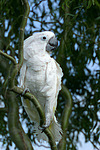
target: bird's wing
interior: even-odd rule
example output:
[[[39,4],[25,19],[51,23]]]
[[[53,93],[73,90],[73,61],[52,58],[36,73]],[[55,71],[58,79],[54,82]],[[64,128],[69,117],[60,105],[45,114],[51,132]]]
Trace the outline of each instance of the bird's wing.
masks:
[[[60,89],[61,91],[61,78],[63,75],[62,70],[58,64],[57,64],[55,60],[51,58],[51,60],[48,64],[47,62],[46,69],[45,75],[46,73],[45,85],[41,92],[45,93],[46,94],[45,97],[46,95],[45,108],[45,113],[46,121],[45,126],[49,126],[52,119],[53,119],[55,111],[57,104],[57,98],[59,91]]]
[[[63,76],[63,73],[61,68],[59,64],[55,61],[56,67],[57,81],[56,90],[56,94],[58,97],[59,92],[61,89],[61,80]]]
[[[39,116],[37,111],[35,107],[32,102],[27,99],[23,99],[22,97],[22,102],[25,109],[31,121],[35,121],[39,123]],[[26,69],[28,69],[26,64],[26,60],[24,60],[22,67],[20,71],[20,87],[22,87],[25,91],[28,87],[27,88],[25,84],[26,74],[28,70]]]

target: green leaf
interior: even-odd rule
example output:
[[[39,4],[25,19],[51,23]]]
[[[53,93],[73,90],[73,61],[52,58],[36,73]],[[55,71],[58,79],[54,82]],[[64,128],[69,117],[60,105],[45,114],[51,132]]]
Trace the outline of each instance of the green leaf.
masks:
[[[92,0],[89,0],[87,8],[88,9],[92,6],[93,2],[92,4]]]

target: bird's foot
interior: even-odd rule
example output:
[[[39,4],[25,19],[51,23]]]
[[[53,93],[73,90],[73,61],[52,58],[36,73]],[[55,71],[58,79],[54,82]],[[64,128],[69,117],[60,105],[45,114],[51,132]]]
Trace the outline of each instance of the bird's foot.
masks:
[[[49,126],[44,124],[44,126],[43,124],[41,128],[39,125],[38,129],[41,130],[41,133],[44,132],[45,129],[49,127]]]
[[[22,95],[22,96],[28,92],[30,92],[29,88],[25,88],[21,95]]]
[[[25,88],[23,92],[20,94],[16,94],[18,95],[15,97],[19,97],[21,95],[22,95],[22,96],[28,92],[29,92],[31,91],[27,88]]]

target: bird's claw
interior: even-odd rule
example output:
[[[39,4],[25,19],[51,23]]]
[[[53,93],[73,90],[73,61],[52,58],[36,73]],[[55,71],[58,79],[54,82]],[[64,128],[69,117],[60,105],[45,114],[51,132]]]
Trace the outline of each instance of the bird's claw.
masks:
[[[28,92],[30,92],[29,88],[25,88],[23,92],[22,91],[22,96]]]
[[[41,128],[39,125],[38,129],[41,130],[41,133],[44,132],[45,129],[49,127],[50,126],[48,126],[44,124],[44,126],[43,124]]]
[[[27,88],[25,88],[23,92],[21,94],[22,96],[28,92],[29,92],[31,91]],[[20,94],[17,94],[16,98],[20,96]]]

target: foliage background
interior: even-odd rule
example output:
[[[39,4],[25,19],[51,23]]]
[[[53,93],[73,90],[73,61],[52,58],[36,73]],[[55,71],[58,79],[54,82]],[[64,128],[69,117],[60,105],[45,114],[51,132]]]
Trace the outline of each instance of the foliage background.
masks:
[[[72,111],[70,116],[69,123],[66,133],[66,149],[70,150],[74,149],[77,150],[77,143],[79,140],[79,134],[83,133],[85,137],[85,142],[90,141],[95,149],[97,149],[96,145],[100,144],[100,137],[99,139],[100,132],[99,128],[100,114],[99,110],[100,108],[100,4],[98,0],[91,0],[87,1],[83,0],[42,0],[29,0],[30,12],[25,30],[25,38],[31,35],[35,32],[40,31],[49,30],[53,31],[56,35],[59,42],[59,46],[57,50],[53,52],[52,58],[53,56],[61,66],[64,72],[63,83],[69,90],[71,93],[73,101]],[[20,41],[19,40],[19,31],[20,25],[24,11],[23,2],[19,0],[18,1],[8,0],[1,0],[0,3],[0,49],[4,52],[14,57],[18,63],[19,55],[19,50],[18,46]],[[6,79],[9,78],[9,70],[12,65],[11,61],[0,55],[0,103],[4,105],[7,109],[7,102],[5,98],[5,89],[7,88]],[[8,150],[12,143],[8,130],[7,118],[7,114],[4,109],[0,109],[0,135],[2,135],[1,141],[5,146]],[[33,126],[30,122],[23,108],[21,103],[20,98],[18,98],[19,108],[19,113],[21,122],[26,124],[27,129],[27,133],[31,140],[34,141],[33,130]],[[60,122],[62,121],[61,118],[65,104],[64,99],[61,94],[59,96],[57,109],[56,114]],[[18,76],[17,75],[16,80]],[[17,79],[16,83],[17,84]]]

